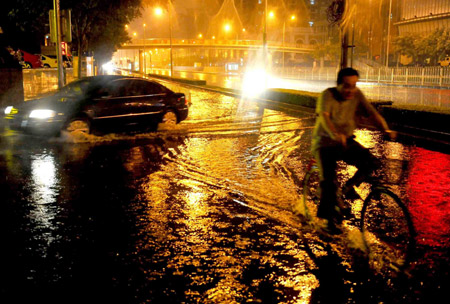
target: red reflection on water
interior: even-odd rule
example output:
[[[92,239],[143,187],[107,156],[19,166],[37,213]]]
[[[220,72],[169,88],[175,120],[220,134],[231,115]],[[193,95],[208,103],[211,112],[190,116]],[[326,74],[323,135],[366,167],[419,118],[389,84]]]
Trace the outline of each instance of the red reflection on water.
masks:
[[[418,244],[433,246],[441,246],[450,247],[450,155],[449,155],[416,147],[411,150],[411,160],[407,187],[410,202],[409,209],[413,218],[414,224],[417,231],[417,240]]]

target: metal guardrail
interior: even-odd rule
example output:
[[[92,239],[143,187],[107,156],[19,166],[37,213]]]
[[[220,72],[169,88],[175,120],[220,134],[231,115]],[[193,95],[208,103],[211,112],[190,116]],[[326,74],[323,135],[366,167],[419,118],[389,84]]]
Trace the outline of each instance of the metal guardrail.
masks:
[[[408,85],[446,87],[450,87],[450,67],[395,67],[389,68],[383,67],[377,68],[360,66],[362,67],[354,67],[359,71],[360,75],[359,81],[366,82],[389,84]],[[299,68],[293,67],[277,68],[271,69],[277,76],[297,79],[302,80],[316,80],[335,81],[339,69],[333,67],[319,68]]]
[[[38,69],[24,69],[23,72],[24,100],[29,100],[48,92],[54,91],[58,89],[58,77],[56,68],[42,68]],[[74,79],[73,73],[73,69],[66,69],[66,84],[72,82]]]

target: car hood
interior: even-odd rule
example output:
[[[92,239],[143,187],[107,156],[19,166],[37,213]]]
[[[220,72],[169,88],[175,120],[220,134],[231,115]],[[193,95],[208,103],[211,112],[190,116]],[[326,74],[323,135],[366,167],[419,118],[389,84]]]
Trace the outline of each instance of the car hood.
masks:
[[[52,110],[58,112],[65,112],[70,109],[72,109],[77,102],[81,99],[79,98],[64,96],[58,94],[48,96],[23,102],[14,107],[19,110],[27,112],[31,111],[35,109],[47,109]]]

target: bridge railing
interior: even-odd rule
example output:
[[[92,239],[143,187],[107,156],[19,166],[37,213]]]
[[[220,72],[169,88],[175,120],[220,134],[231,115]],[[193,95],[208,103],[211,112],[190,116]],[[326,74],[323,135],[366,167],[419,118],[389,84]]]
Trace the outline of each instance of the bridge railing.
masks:
[[[412,85],[423,86],[450,87],[450,67],[378,67],[356,66],[355,68],[360,72],[360,81],[365,82]],[[338,69],[334,67],[315,68],[305,67],[278,67],[272,69],[272,72],[281,77],[305,80],[316,80],[335,81],[337,75]]]
[[[233,45],[240,46],[262,46],[262,40],[251,40],[229,39],[180,39],[172,39],[172,45],[176,45],[178,47],[181,45],[191,46],[190,47],[197,45],[212,46],[216,45],[219,46]],[[148,39],[133,39],[131,43],[125,45],[129,46],[128,47],[132,46],[141,47],[145,45],[146,47],[151,48],[153,45],[158,46],[164,45],[169,46],[171,42],[169,38],[150,38]],[[303,44],[290,43],[286,42],[284,43],[277,41],[268,41],[268,47],[278,47],[295,48],[313,50],[314,46]]]

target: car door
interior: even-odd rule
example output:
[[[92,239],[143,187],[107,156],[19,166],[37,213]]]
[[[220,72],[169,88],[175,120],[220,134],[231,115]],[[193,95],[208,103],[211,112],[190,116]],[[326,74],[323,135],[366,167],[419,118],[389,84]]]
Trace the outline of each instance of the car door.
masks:
[[[132,80],[128,79],[119,79],[113,81],[106,85],[99,88],[93,101],[92,110],[93,118],[98,125],[109,126],[117,126],[117,127],[132,123],[132,115],[134,112],[132,104],[133,91],[131,85]]]
[[[133,95],[129,100],[131,106],[133,110],[132,119],[137,123],[141,123],[148,124],[159,121],[163,112],[165,111],[166,103],[170,91],[160,84],[142,79],[136,79],[132,81],[131,88]]]

